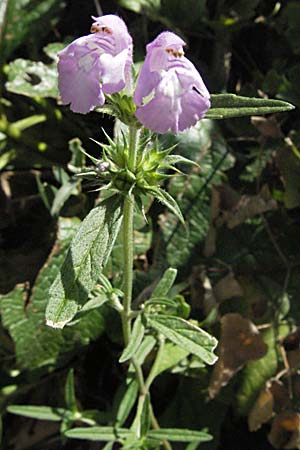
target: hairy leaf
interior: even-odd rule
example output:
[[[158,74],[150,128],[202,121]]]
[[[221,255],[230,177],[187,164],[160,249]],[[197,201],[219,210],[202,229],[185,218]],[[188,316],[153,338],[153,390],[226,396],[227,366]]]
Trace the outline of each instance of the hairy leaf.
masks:
[[[222,119],[255,115],[269,114],[273,113],[289,111],[295,108],[289,103],[279,100],[275,100],[260,98],[253,98],[238,96],[234,94],[216,94],[211,96],[211,109],[206,113],[206,118],[213,119]]]
[[[18,94],[25,95],[31,97],[39,96],[42,97],[51,97],[56,98],[58,97],[57,74],[57,66],[56,61],[48,65],[41,62],[37,62],[21,59],[17,59],[9,64],[8,81],[6,87],[8,91]],[[57,52],[62,49],[65,45],[57,43],[58,44],[51,44],[50,53],[52,56],[55,50]],[[47,51],[47,46],[44,50]]]
[[[183,319],[174,316],[152,315],[147,316],[147,321],[150,327],[151,327],[163,335],[172,342],[190,353],[195,355],[208,364],[214,364],[218,358],[212,353],[217,344],[217,340],[199,327]]]
[[[203,442],[210,441],[213,437],[207,433],[203,431],[199,431],[186,429],[175,429],[160,428],[162,429],[153,430],[149,431],[147,436],[151,438],[162,440],[167,440],[177,442],[187,442],[196,441]]]
[[[0,309],[3,326],[7,328],[15,344],[16,352],[17,366],[23,369],[34,369],[49,365],[59,365],[71,356],[74,351],[102,334],[105,324],[103,314],[96,310],[86,314],[79,323],[62,331],[58,331],[45,326],[45,312],[47,301],[47,293],[51,284],[54,280],[64,259],[71,240],[78,229],[79,223],[78,219],[60,219],[59,237],[45,265],[41,270],[33,287],[30,299],[27,301],[28,294],[26,286],[20,285],[8,294],[0,296]]]
[[[133,434],[130,430],[122,428],[117,429],[107,426],[109,427],[100,427],[80,428],[76,428],[66,431],[65,434],[68,437],[72,438],[89,440],[96,441],[114,441],[119,439],[117,438],[125,438]]]
[[[72,242],[64,262],[57,277],[51,287],[49,293],[49,302],[47,306],[46,315],[47,325],[54,328],[62,328],[69,322],[70,322],[80,308],[87,300],[91,290],[95,285],[112,249],[122,221],[122,208],[120,199],[115,197],[106,199],[98,206],[92,210],[84,220]]]
[[[120,364],[128,360],[133,357],[140,346],[140,345],[144,336],[145,328],[142,321],[142,318],[141,313],[136,319],[133,325],[132,332],[128,345],[125,348],[119,360]]]
[[[40,420],[57,421],[61,421],[70,413],[66,409],[43,406],[27,405],[10,405],[7,407],[7,411],[13,414],[19,415],[36,419]]]

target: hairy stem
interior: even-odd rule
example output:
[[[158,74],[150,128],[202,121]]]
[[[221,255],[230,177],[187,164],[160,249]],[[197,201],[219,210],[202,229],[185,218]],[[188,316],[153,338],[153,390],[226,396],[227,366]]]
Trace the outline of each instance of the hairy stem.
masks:
[[[135,199],[133,193],[128,193],[125,199],[124,208],[123,231],[123,247],[124,269],[124,297],[123,304],[124,310],[122,313],[122,322],[124,342],[125,346],[128,344],[131,333],[131,310],[132,296],[133,274],[134,245],[133,236],[133,228],[134,206]],[[136,169],[137,154],[139,141],[139,131],[134,127],[129,127],[129,156],[128,163],[129,169],[134,173]]]
[[[124,292],[122,319],[123,334],[124,340],[124,345],[127,346],[131,333],[131,310],[132,294],[133,272],[133,224],[134,202],[134,196],[128,194],[125,200],[124,208],[123,231],[123,240],[124,262],[124,284],[123,288]]]
[[[123,305],[123,310],[120,311],[122,322],[124,345],[127,346],[131,336],[132,308],[131,310],[132,298],[133,276],[134,244],[133,233],[134,206],[135,202],[134,194],[130,191],[125,198],[124,208],[123,229],[123,247],[124,269],[123,290],[124,294]],[[150,387],[155,377],[156,370],[161,358],[164,342],[161,338],[159,348],[155,362],[145,383],[141,366],[137,362],[134,357],[130,359],[135,369],[136,378],[138,382],[140,393],[136,415],[132,427],[136,432],[138,436],[140,432],[140,424],[141,416],[145,400]],[[139,131],[134,127],[129,127],[129,151],[128,166],[129,170],[135,174],[137,162],[137,156],[139,141]],[[151,420],[153,428],[159,428],[159,425],[155,417],[151,407]],[[168,441],[163,441],[164,450],[173,450]]]
[[[133,236],[134,201],[135,202],[134,196],[132,193],[128,193],[125,199],[124,207],[123,230],[123,249],[124,271],[123,292],[124,290],[123,309],[121,313],[123,333],[124,342],[124,346],[127,346],[131,335],[131,328],[132,312],[131,308],[132,298],[133,274],[134,245]],[[139,140],[139,131],[134,127],[129,127],[129,159],[128,164],[131,171],[135,172],[136,168],[137,155]],[[144,379],[142,369],[133,357],[131,361],[135,369],[136,376],[141,394],[144,394],[145,390]]]

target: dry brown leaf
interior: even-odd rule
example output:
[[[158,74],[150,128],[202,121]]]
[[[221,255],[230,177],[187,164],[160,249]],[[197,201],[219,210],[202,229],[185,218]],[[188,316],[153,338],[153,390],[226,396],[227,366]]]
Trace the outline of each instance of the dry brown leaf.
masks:
[[[300,329],[298,328],[292,332],[284,339],[282,343],[284,350],[285,350],[289,368],[290,369],[294,371],[300,369]]]
[[[266,138],[279,139],[283,137],[283,135],[279,124],[274,116],[268,117],[267,118],[260,116],[252,116],[251,119],[251,123],[255,126],[262,136],[262,137]]]
[[[217,230],[215,224],[215,222],[220,212],[220,192],[213,186],[211,195],[210,212],[210,218],[209,229],[205,240],[203,253],[205,257],[211,257],[216,251],[216,246]]]
[[[212,192],[210,210],[210,223],[204,246],[204,256],[211,257],[216,251],[216,246],[217,232],[218,228],[224,224],[230,229],[239,225],[248,219],[257,215],[277,208],[277,203],[272,197],[267,185],[264,185],[258,195],[250,196],[245,195],[241,196],[227,184],[218,185],[213,187]]]
[[[214,398],[222,387],[225,386],[235,373],[241,369],[248,361],[259,359],[265,355],[267,351],[267,346],[264,342],[255,325],[249,320],[236,313],[231,313],[223,316],[221,320],[221,334],[219,344],[219,359],[214,367],[209,386],[209,397]]]
[[[232,272],[229,272],[228,274],[217,282],[213,289],[214,294],[218,301],[219,302],[232,298],[239,297],[243,296],[243,291],[240,285]]]
[[[262,390],[257,398],[250,411],[248,418],[248,425],[250,431],[255,431],[259,429],[263,424],[269,421],[276,412],[280,412],[284,409],[289,405],[290,401],[287,390],[283,383],[278,380],[270,380]]]
[[[218,305],[217,300],[214,295],[212,286],[210,280],[204,267],[202,266],[194,266],[191,274],[189,278],[190,287],[191,291],[191,304],[193,308],[198,309],[202,309],[206,317],[210,313],[212,309]]]
[[[271,430],[268,436],[269,441],[272,445],[274,447],[278,449],[300,449],[300,415],[294,411],[286,411],[279,414],[275,417],[273,421]]]
[[[272,417],[274,413],[274,398],[269,388],[265,387],[260,393],[258,397],[252,407],[249,414],[248,419],[248,427],[251,432],[258,430],[263,424],[269,421]]]
[[[250,196],[242,196],[233,211],[224,211],[223,216],[224,216],[224,220],[228,227],[231,229],[239,225],[248,219],[257,215],[277,208],[277,202],[272,198],[271,194],[267,185],[264,185],[258,195]]]

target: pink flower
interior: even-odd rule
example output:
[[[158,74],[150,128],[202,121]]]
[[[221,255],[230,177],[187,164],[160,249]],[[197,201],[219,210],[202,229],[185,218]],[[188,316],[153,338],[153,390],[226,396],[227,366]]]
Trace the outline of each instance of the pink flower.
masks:
[[[74,41],[59,53],[58,72],[58,83],[62,104],[69,104],[72,111],[80,113],[87,113],[95,108],[104,104],[105,100],[104,94],[112,94],[123,89],[130,78],[130,70],[132,62],[132,39],[123,20],[119,17],[114,15],[107,15],[99,17],[93,17],[94,21],[91,28],[91,34],[79,38]]]
[[[203,118],[210,106],[210,95],[199,73],[195,67],[184,55],[183,47],[185,43],[180,37],[169,31],[162,33],[152,42],[147,45],[147,55],[139,76],[134,97],[134,102],[138,107],[135,114],[139,121],[147,128],[158,133],[163,134],[170,130],[175,134],[190,127]]]

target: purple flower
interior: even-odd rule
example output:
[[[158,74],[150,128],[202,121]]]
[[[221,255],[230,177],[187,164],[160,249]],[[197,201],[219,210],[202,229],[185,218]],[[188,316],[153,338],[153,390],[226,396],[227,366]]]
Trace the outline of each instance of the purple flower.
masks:
[[[190,127],[203,118],[210,106],[210,95],[199,73],[193,64],[184,56],[183,47],[185,43],[180,37],[171,32],[163,32],[153,41],[147,45],[147,54],[137,82],[136,90],[134,96],[134,102],[138,107],[135,114],[139,121],[146,127],[155,132],[162,134],[170,130],[175,134]]]
[[[91,28],[91,34],[79,38],[74,41],[59,53],[58,72],[58,83],[62,104],[69,104],[72,111],[80,113],[87,113],[95,108],[104,104],[105,100],[104,94],[112,94],[119,91],[124,88],[126,84],[130,79],[130,70],[132,62],[132,39],[128,32],[126,25],[120,17],[113,15],[106,15],[99,17],[93,17],[94,22]]]

